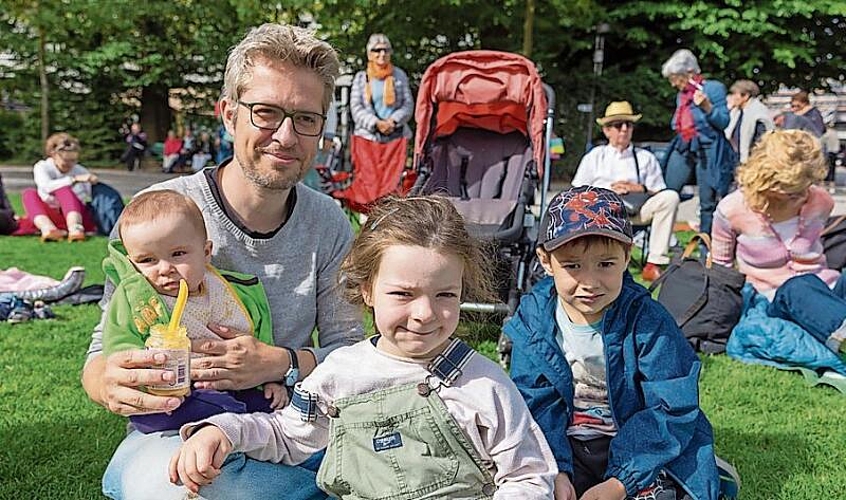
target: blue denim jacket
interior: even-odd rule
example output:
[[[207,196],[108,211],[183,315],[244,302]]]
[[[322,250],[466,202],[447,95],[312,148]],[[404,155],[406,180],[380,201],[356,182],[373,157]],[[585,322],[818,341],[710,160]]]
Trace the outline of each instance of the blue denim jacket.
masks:
[[[712,106],[711,111],[707,114],[698,106],[692,106],[695,127],[701,144],[706,147],[716,140],[725,139],[724,130],[730,122],[730,116],[726,100],[727,93],[724,85],[718,81],[706,79],[703,83],[703,90]],[[681,99],[681,91],[676,96],[676,109],[671,120],[671,127],[675,132],[676,116]]]
[[[609,403],[618,431],[610,445],[608,466],[605,477],[615,477],[622,482],[630,496],[650,485],[662,468],[667,470],[695,500],[714,500],[718,497],[719,482],[715,459],[711,425],[699,406],[698,380],[700,363],[670,314],[626,273],[620,297],[604,312],[602,323]],[[571,369],[555,339],[558,327],[554,317],[557,297],[552,278],[545,278],[523,297],[514,317],[503,328],[513,342],[511,376],[548,440],[561,472],[573,473],[572,452],[565,430],[571,422],[574,391]]]

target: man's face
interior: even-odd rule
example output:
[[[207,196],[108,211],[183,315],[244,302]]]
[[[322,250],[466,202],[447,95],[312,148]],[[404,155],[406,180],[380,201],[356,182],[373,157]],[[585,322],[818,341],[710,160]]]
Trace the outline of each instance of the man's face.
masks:
[[[291,119],[286,117],[277,130],[259,129],[251,123],[251,109],[225,98],[221,103],[222,113],[227,130],[234,138],[234,164],[240,166],[246,178],[257,187],[275,190],[286,190],[295,186],[306,174],[316,153],[319,137],[304,136],[296,133]],[[273,62],[260,58],[251,69],[251,78],[240,96],[241,103],[260,103],[279,107],[287,112],[302,111],[323,114],[324,85],[319,76],[311,69],[297,67],[287,62]]]
[[[610,122],[603,126],[603,132],[608,140],[610,146],[621,150],[627,148],[631,142],[634,125],[632,121],[621,121],[623,120]]]

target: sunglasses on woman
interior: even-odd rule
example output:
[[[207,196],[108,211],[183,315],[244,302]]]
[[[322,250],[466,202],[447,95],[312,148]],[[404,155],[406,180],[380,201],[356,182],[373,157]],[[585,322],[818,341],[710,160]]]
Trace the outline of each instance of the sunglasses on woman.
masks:
[[[383,53],[387,54],[390,53],[390,50],[386,48],[375,48],[370,50],[373,53]]]

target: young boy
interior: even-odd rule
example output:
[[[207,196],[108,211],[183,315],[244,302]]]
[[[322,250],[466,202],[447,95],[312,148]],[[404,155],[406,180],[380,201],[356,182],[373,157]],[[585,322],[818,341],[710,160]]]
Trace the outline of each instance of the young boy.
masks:
[[[140,194],[126,206],[118,222],[119,240],[109,241],[109,256],[104,259],[103,270],[117,287],[110,302],[103,334],[105,354],[131,349],[143,348],[152,324],[168,324],[170,311],[175,304],[181,278],[187,281],[189,296],[181,322],[192,340],[205,338],[220,339],[218,335],[208,328],[207,324],[217,324],[241,332],[250,332],[260,340],[269,344],[273,342],[269,307],[263,287],[256,277],[228,271],[218,271],[210,265],[212,242],[208,240],[202,213],[190,198],[172,190],[159,190]],[[130,417],[134,427],[145,433],[179,428],[182,424],[226,411],[239,413],[260,411],[269,412],[286,404],[289,397],[284,386],[276,382],[263,385],[264,393],[254,389],[224,392],[205,390],[194,390],[177,409],[169,414],[141,415]]]
[[[671,317],[627,272],[633,233],[620,197],[610,190],[585,186],[564,191],[553,198],[541,224],[537,255],[549,277],[539,282],[523,300],[504,332],[513,340],[511,375],[549,443],[559,467],[555,485],[555,499],[646,499],[663,500],[693,498],[700,500],[717,499],[719,486],[711,426],[698,404],[699,361]]]

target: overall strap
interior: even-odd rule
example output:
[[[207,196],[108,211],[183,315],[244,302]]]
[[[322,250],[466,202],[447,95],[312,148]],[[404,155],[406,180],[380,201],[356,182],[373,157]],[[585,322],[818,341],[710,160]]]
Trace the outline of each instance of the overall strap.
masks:
[[[439,378],[445,386],[449,386],[461,376],[463,368],[474,354],[473,349],[459,339],[452,339],[450,343],[441,354],[437,355],[430,363],[427,367],[428,371]]]

